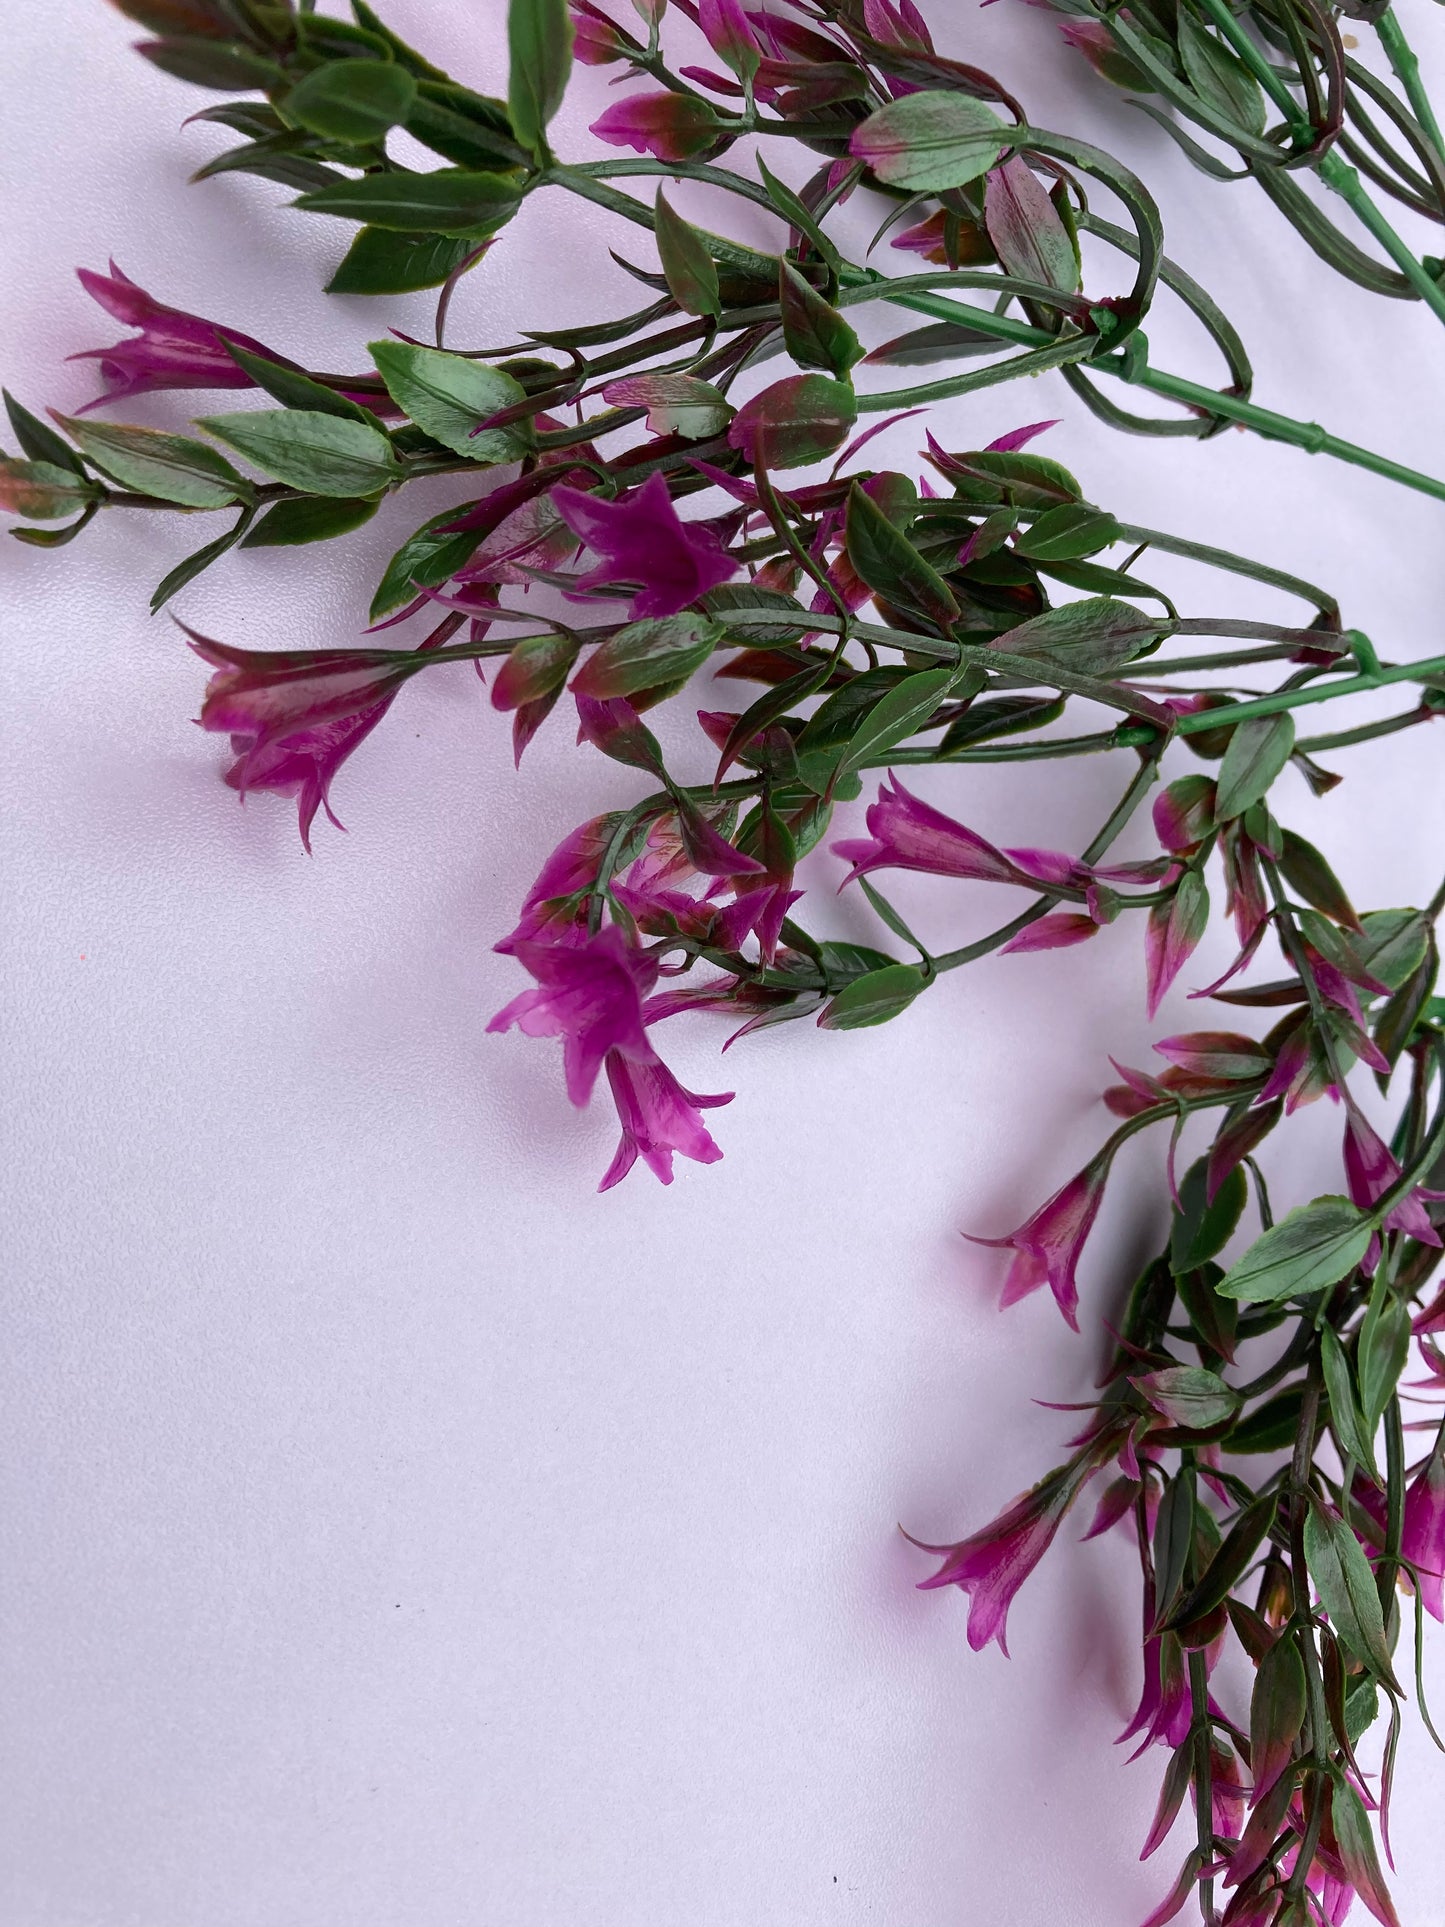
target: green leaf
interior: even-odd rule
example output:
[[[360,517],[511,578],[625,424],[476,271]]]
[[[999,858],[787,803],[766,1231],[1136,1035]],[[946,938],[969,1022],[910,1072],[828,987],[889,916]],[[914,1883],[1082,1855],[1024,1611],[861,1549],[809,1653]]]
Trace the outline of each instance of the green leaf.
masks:
[[[494,707],[501,710],[514,710],[552,695],[564,685],[578,654],[578,644],[572,636],[553,633],[522,637],[515,643],[494,679],[492,697]]]
[[[328,292],[364,295],[385,295],[420,291],[441,285],[462,264],[477,245],[469,239],[433,233],[402,234],[374,226],[363,226],[326,286]]]
[[[427,521],[404,542],[388,564],[370,605],[369,619],[375,623],[417,597],[418,585],[434,588],[447,580],[471,558],[480,538],[474,531],[446,532],[444,525],[457,522],[462,511],[452,506]]]
[[[1361,1400],[1366,1425],[1372,1435],[1389,1403],[1408,1360],[1411,1337],[1411,1319],[1409,1310],[1400,1297],[1378,1285],[1361,1329],[1358,1351],[1358,1364]]]
[[[1132,1377],[1129,1381],[1153,1409],[1174,1425],[1193,1430],[1207,1430],[1228,1421],[1239,1410],[1240,1398],[1218,1374],[1204,1367],[1176,1366]]]
[[[875,758],[881,757],[927,723],[958,677],[957,669],[936,669],[911,674],[874,704],[854,733],[842,755],[839,766],[843,770],[858,770]]]
[[[377,498],[306,497],[276,502],[256,526],[244,536],[240,546],[247,548],[271,546],[297,546],[339,537],[361,526],[373,517],[379,505]]]
[[[510,0],[508,15],[509,76],[508,103],[510,121],[520,144],[537,155],[545,151],[545,129],[561,104],[569,76],[572,56],[573,24],[566,0]]]
[[[926,90],[912,93],[881,107],[853,131],[850,144],[854,156],[866,162],[881,182],[914,192],[933,193],[961,187],[983,174],[997,162],[1008,141],[1008,128],[986,104],[959,91]]]
[[[602,643],[589,657],[571,684],[576,693],[605,700],[687,678],[704,665],[726,633],[722,625],[693,616],[681,615],[633,622]]]
[[[1303,1531],[1306,1563],[1322,1603],[1341,1642],[1387,1686],[1400,1690],[1394,1677],[1379,1598],[1371,1568],[1357,1538],[1343,1518],[1325,1508],[1312,1493]]]
[[[835,274],[841,269],[842,259],[836,246],[801,197],[770,171],[763,156],[759,152],[756,162],[763,186],[774,207],[787,223],[809,242],[826,265]]]
[[[74,476],[88,482],[84,464],[65,440],[16,400],[7,390],[3,390],[3,400],[11,426],[23,454],[32,461],[68,471]]]
[[[1060,505],[1045,512],[1017,539],[1015,553],[1040,562],[1066,561],[1091,555],[1119,540],[1119,525],[1113,515],[1081,503]]]
[[[848,559],[867,587],[910,610],[917,611],[945,629],[959,617],[959,606],[947,584],[863,487],[856,483],[850,487],[846,507],[845,540]]]
[[[1012,696],[987,699],[973,703],[964,715],[950,725],[941,742],[940,748],[946,752],[1041,728],[1059,718],[1064,713],[1065,699],[1060,697],[1046,699]]]
[[[1279,1393],[1259,1406],[1240,1421],[1222,1441],[1223,1449],[1231,1453],[1255,1455],[1277,1452],[1289,1446],[1296,1436],[1302,1407],[1302,1389],[1294,1386]]]
[[[819,1027],[834,1030],[848,1030],[874,1026],[889,1021],[907,1008],[930,981],[918,967],[900,963],[891,963],[856,978],[839,990],[817,1018]]]
[[[1284,829],[1279,867],[1284,878],[1305,902],[1344,927],[1359,930],[1360,923],[1346,892],[1320,851],[1305,839],[1289,829]]]
[[[1264,797],[1287,763],[1294,746],[1295,730],[1292,717],[1286,712],[1271,716],[1249,718],[1233,727],[1217,780],[1216,817],[1221,823],[1241,815]]]
[[[1024,451],[994,451],[984,450],[949,456],[944,472],[952,485],[957,500],[974,503],[1002,504],[1023,509],[1044,510],[1059,504],[1080,501],[1083,492],[1076,478],[1060,463],[1048,457]]]
[[[1283,1631],[1274,1641],[1259,1664],[1251,1699],[1250,1732],[1250,1757],[1255,1787],[1262,1792],[1272,1785],[1290,1759],[1295,1741],[1302,1730],[1308,1706],[1308,1690],[1304,1665],[1295,1639]]]
[[[386,436],[372,427],[317,411],[281,409],[219,415],[200,419],[198,423],[279,481],[313,494],[350,498],[380,491],[399,476],[400,469]]]
[[[734,411],[721,391],[712,384],[692,376],[677,374],[645,374],[625,377],[607,384],[603,391],[604,400],[616,407],[645,406],[649,431],[656,435],[676,434],[690,440],[710,439],[726,428]]]
[[[1239,1516],[1198,1579],[1168,1618],[1169,1627],[1186,1626],[1222,1604],[1247,1571],[1266,1536],[1278,1510],[1278,1494],[1271,1492],[1255,1499]]]
[[[1335,1284],[1361,1263],[1374,1233],[1374,1222],[1343,1196],[1324,1196],[1297,1208],[1255,1242],[1231,1268],[1217,1289],[1225,1296],[1249,1302],[1265,1303],[1305,1295]]]
[[[220,91],[268,90],[284,83],[281,69],[273,62],[237,43],[227,43],[186,35],[172,35],[160,40],[137,43],[137,51],[159,69],[177,79]]]
[[[1367,1428],[1360,1410],[1348,1356],[1334,1328],[1326,1323],[1320,1331],[1321,1358],[1332,1423],[1341,1449],[1370,1475],[1377,1477],[1371,1430]]]
[[[312,211],[360,221],[379,228],[417,235],[465,235],[479,239],[494,232],[513,216],[523,196],[518,182],[492,172],[446,169],[425,173],[402,171],[366,175],[300,196],[294,205]]]
[[[1195,1505],[1192,1475],[1180,1473],[1166,1483],[1155,1522],[1153,1542],[1158,1620],[1162,1621],[1170,1615],[1178,1593],[1195,1536]]]
[[[844,441],[857,419],[856,397],[850,387],[821,374],[811,373],[783,378],[746,402],[734,418],[727,433],[730,445],[766,468],[786,468],[807,465],[835,451]]]
[[[870,365],[902,366],[929,365],[963,356],[997,352],[1001,344],[998,336],[960,323],[942,322],[912,330],[870,351],[866,358]]]
[[[525,391],[513,377],[488,365],[439,350],[391,340],[371,342],[370,351],[393,399],[415,423],[438,441],[459,454],[482,463],[502,463],[520,459],[532,442],[531,423],[525,419],[475,435],[478,424],[491,416],[526,400]]]
[[[260,387],[286,408],[310,410],[364,423],[377,429],[382,425],[371,412],[302,372],[253,353],[222,337],[223,344],[237,365]]]
[[[655,237],[664,277],[672,297],[685,312],[701,317],[719,315],[721,307],[717,266],[699,232],[673,209],[660,187],[654,205]]]
[[[818,368],[842,381],[865,353],[857,336],[845,318],[785,260],[779,260],[779,297],[785,349],[794,362],[807,368]]]
[[[994,638],[997,647],[1015,655],[1033,657],[1087,674],[1107,675],[1155,647],[1172,625],[1163,617],[1149,615],[1126,602],[1109,597],[1092,597],[1055,607]]]
[[[1007,274],[1072,293],[1079,287],[1080,264],[1076,242],[1045,187],[1017,152],[987,173],[984,206],[987,233]]]
[[[144,428],[76,419],[54,415],[94,464],[126,488],[195,509],[219,509],[252,498],[254,488],[216,451],[197,441]]]
[[[416,81],[405,69],[391,61],[354,58],[330,61],[309,71],[286,95],[281,105],[287,118],[324,137],[355,144],[366,144],[382,140],[391,127],[406,120],[416,99]]]
[[[1253,136],[1263,133],[1266,123],[1266,109],[1260,86],[1233,52],[1205,29],[1182,7],[1177,18],[1177,43],[1185,74],[1200,101]]]
[[[150,605],[152,614],[158,612],[172,596],[194,579],[241,540],[254,514],[254,508],[247,504],[232,529],[188,556],[165,576],[152,594]]]
[[[1439,959],[1433,931],[1428,931],[1426,939],[1426,953],[1417,967],[1385,1002],[1373,1024],[1375,1041],[1392,1069],[1410,1041],[1416,1025],[1428,1006],[1438,974]]]
[[[1380,1866],[1369,1817],[1357,1792],[1344,1773],[1337,1769],[1332,1775],[1330,1818],[1339,1854],[1350,1880],[1370,1914],[1385,1927],[1401,1927]]]
[[[1180,1185],[1180,1208],[1173,1216],[1170,1264],[1174,1274],[1191,1271],[1213,1258],[1221,1251],[1237,1227],[1247,1199],[1247,1182],[1243,1169],[1237,1165],[1220,1185],[1212,1203],[1206,1201],[1208,1160],[1203,1157],[1191,1166]]]
[[[1418,910],[1399,908],[1366,913],[1362,919],[1364,937],[1356,946],[1356,957],[1365,969],[1393,991],[1401,988],[1427,955],[1430,926],[1428,919]]]
[[[45,462],[27,462],[0,455],[0,510],[38,521],[60,519],[97,501],[98,491],[94,484],[79,479],[73,469]]]

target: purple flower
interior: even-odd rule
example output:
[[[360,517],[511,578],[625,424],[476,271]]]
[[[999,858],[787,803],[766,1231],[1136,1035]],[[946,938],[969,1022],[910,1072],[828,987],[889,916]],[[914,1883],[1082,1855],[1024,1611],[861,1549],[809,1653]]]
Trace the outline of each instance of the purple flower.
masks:
[[[656,983],[657,964],[627,942],[619,928],[611,925],[578,944],[556,944],[522,938],[511,946],[511,952],[537,980],[538,988],[521,993],[488,1023],[488,1032],[502,1032],[517,1024],[530,1037],[561,1036],[564,1041],[564,1069],[569,1099],[580,1108],[588,1102],[600,1070],[610,1051],[639,1062],[653,1062],[657,1057],[645,1033],[640,1000]]]
[[[542,939],[552,944],[580,939],[585,927],[586,908],[580,896],[591,888],[617,825],[616,816],[602,815],[587,821],[568,834],[547,859],[523,902],[517,926],[493,947],[501,953],[514,954],[519,943]]]
[[[624,1177],[640,1154],[661,1181],[671,1183],[673,1153],[711,1163],[722,1155],[697,1113],[731,1100],[731,1093],[707,1097],[686,1092],[656,1053],[646,1033],[642,1000],[657,981],[658,964],[627,940],[617,926],[609,926],[593,936],[557,943],[520,939],[508,946],[537,981],[538,988],[523,992],[492,1019],[487,1030],[498,1033],[515,1025],[531,1036],[562,1036],[568,1096],[579,1108],[588,1102],[600,1070],[605,1066],[622,1125],[622,1142],[599,1188],[609,1189]],[[560,871],[569,862],[559,850],[553,857]]]
[[[279,359],[270,349],[247,335],[162,304],[128,278],[112,260],[108,277],[83,268],[76,271],[87,292],[118,321],[141,331],[139,335],[108,348],[84,351],[70,359],[98,359],[106,392],[79,410],[82,414],[107,403],[154,390],[186,388],[245,388],[255,385],[227,352],[225,341],[274,361]]]
[[[256,652],[227,646],[181,625],[197,654],[218,670],[208,683],[198,723],[208,731],[229,734],[237,759],[224,778],[243,798],[250,789],[297,796],[302,843],[310,854],[310,828],[319,807],[341,828],[327,796],[337,770],[385,715],[401,686],[421,665],[416,658],[445,637],[439,630],[417,651],[404,654],[381,650]]]
[[[1047,1283],[1071,1328],[1078,1330],[1076,1266],[1101,1204],[1112,1156],[1106,1151],[1093,1160],[1015,1231],[1004,1238],[986,1238],[965,1234],[972,1242],[998,1248],[1012,1248],[1015,1254],[1000,1299],[1000,1307],[1008,1307]]]
[[[591,126],[591,132],[604,142],[616,146],[627,146],[665,161],[687,161],[711,149],[726,130],[706,102],[693,96],[663,92],[634,96],[610,106]]]
[[[1001,851],[970,830],[910,793],[891,772],[866,814],[869,839],[844,839],[831,847],[853,865],[843,884],[879,868],[898,868],[966,879],[1019,884],[1033,881]]]
[[[1382,1139],[1353,1103],[1348,1101],[1343,1153],[1350,1199],[1361,1209],[1368,1211],[1397,1183],[1402,1173],[1400,1165]],[[1402,1231],[1422,1243],[1438,1247],[1443,1243],[1418,1195],[1412,1192],[1399,1202],[1385,1218],[1385,1229]]]
[[[639,1155],[663,1184],[672,1183],[672,1158],[676,1153],[700,1163],[716,1163],[723,1155],[701,1119],[700,1110],[730,1103],[733,1094],[700,1095],[686,1091],[661,1059],[634,1063],[615,1050],[607,1055],[606,1070],[623,1129],[619,1148],[598,1189],[605,1192],[628,1174]]]
[[[1419,1569],[1421,1595],[1427,1610],[1438,1620],[1445,1620],[1445,1432],[1442,1436],[1406,1494],[1401,1551]]]
[[[699,24],[713,51],[720,56],[735,73],[745,76],[756,72],[761,58],[756,38],[740,0],[699,0]]]
[[[643,51],[639,43],[590,0],[568,0],[574,28],[573,53],[577,59],[586,65],[601,65],[628,58]]]
[[[921,1549],[944,1557],[944,1565],[931,1577],[919,1583],[921,1590],[956,1585],[971,1597],[966,1638],[975,1652],[995,1638],[1007,1657],[1006,1620],[1013,1598],[1045,1553],[1088,1474],[1075,1465],[1059,1469],[1014,1501],[1000,1516],[975,1534],[951,1546],[932,1545],[907,1537]]]
[[[711,533],[681,521],[661,473],[653,473],[642,486],[611,502],[562,484],[553,489],[551,499],[559,515],[576,536],[601,558],[597,567],[577,580],[582,589],[633,584],[629,613],[634,619],[667,617],[676,614],[734,575],[736,566]]]

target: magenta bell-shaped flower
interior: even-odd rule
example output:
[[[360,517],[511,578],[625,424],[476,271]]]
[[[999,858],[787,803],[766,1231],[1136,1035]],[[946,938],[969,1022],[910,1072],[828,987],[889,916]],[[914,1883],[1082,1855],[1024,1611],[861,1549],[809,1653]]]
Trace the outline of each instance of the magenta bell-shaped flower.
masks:
[[[654,473],[638,488],[612,502],[561,484],[552,490],[551,501],[567,526],[600,559],[595,569],[577,579],[577,587],[589,589],[624,586],[633,590],[629,613],[635,619],[664,618],[678,613],[736,573],[736,565],[711,532],[685,523],[678,514],[661,473]]]

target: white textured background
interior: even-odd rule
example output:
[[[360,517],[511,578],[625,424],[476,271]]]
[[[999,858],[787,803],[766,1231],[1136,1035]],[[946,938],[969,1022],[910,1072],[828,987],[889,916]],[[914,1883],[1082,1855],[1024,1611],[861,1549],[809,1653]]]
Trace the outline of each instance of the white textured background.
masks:
[[[308,861],[288,803],[223,788],[224,746],[193,729],[203,673],[145,597],[200,525],[111,516],[58,556],[0,543],[7,1239],[0,1927],[815,1927],[1134,1926],[1171,1880],[1184,1840],[1137,1868],[1161,1756],[1129,1768],[1110,1743],[1137,1696],[1136,1595],[1123,1539],[1059,1547],[1013,1610],[1012,1663],[965,1647],[965,1601],[911,1590],[929,1566],[893,1530],[958,1537],[1045,1469],[1071,1421],[1028,1400],[1087,1396],[1104,1312],[1159,1223],[1158,1145],[1124,1165],[1085,1268],[1089,1337],[1073,1339],[1045,1296],[998,1316],[999,1261],[956,1235],[1011,1225],[1098,1142],[1104,1052],[1145,1053],[1137,927],[1065,956],[977,965],[882,1032],[772,1031],[719,1063],[709,1020],[673,1023],[664,1042],[686,1083],[740,1092],[716,1123],[726,1162],[594,1197],[615,1133],[605,1110],[569,1112],[553,1047],[482,1034],[521,976],[489,949],[557,836],[634,787],[553,722],[514,776],[504,727],[465,668],[413,684],[336,784],[346,837],[321,824]],[[100,0],[9,9],[1,185],[0,372],[31,407],[87,399],[94,373],[62,357],[117,335],[69,276],[111,254],[145,286],[319,365],[362,365],[365,341],[393,324],[426,334],[432,301],[334,301],[317,292],[345,231],[241,176],[187,188],[185,174],[226,137],[177,122],[205,100],[145,68]],[[1421,309],[1368,298],[1320,269],[1254,190],[1202,182],[1153,128],[1067,57],[1045,15],[948,5],[945,45],[999,71],[1043,124],[1105,140],[1156,185],[1179,257],[1225,301],[1255,353],[1259,399],[1445,473],[1441,332]],[[1327,581],[1388,656],[1440,650],[1441,506],[1334,464],[1230,434],[1199,448],[1115,437],[1049,379],[954,406],[954,446],[1048,413],[1066,418],[1047,443],[1118,514],[1191,532]],[[1364,905],[1423,900],[1438,881],[1445,805],[1439,733],[1418,732],[1341,758],[1352,780],[1323,805],[1287,778],[1283,814],[1329,847]],[[232,641],[270,647],[353,638],[384,557],[445,491],[324,549],[233,556],[178,600],[187,619]],[[456,300],[452,340],[479,345],[631,300],[592,211],[539,195]],[[1078,845],[1106,811],[1116,770],[1070,765],[934,774],[919,787],[993,837]],[[1395,1832],[1406,1927],[1445,1921],[1444,1772],[1410,1721]],[[499,0],[389,0],[388,17],[469,82],[504,87]],[[995,921],[996,901],[911,880],[896,895],[942,945]],[[1334,1121],[1315,1116],[1276,1173],[1288,1198],[1338,1182]],[[590,73],[560,120],[559,147],[576,155],[605,93]],[[1204,586],[1195,610],[1284,609],[1276,597]],[[1443,73],[1441,15],[1407,0],[1411,30]],[[1192,349],[1161,315],[1149,326],[1157,362],[1182,368]],[[193,411],[174,395],[120,413],[178,425]],[[841,871],[828,856],[812,866],[814,914]],[[1197,1020],[1180,994],[1160,1023]]]

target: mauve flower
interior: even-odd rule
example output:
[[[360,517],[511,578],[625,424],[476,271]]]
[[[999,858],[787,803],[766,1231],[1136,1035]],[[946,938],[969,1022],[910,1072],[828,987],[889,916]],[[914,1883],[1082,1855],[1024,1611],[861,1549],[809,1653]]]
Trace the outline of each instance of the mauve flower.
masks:
[[[569,833],[547,859],[523,902],[517,926],[493,947],[501,953],[514,954],[517,944],[541,938],[550,943],[580,940],[585,929],[586,907],[578,898],[592,886],[618,823],[614,815],[599,815]]]
[[[590,0],[568,0],[573,22],[573,54],[582,64],[603,65],[643,52],[639,43]]]
[[[142,332],[109,348],[78,352],[68,359],[97,359],[105,386],[104,393],[76,411],[82,415],[114,401],[157,390],[250,388],[257,385],[226,350],[226,341],[288,369],[297,365],[248,335],[162,303],[129,279],[112,260],[109,277],[81,268],[76,273],[88,293],[117,320]],[[386,418],[399,418],[400,412],[373,376],[376,387],[337,391]]]
[[[560,1036],[564,1039],[564,1069],[569,1099],[580,1108],[588,1102],[601,1066],[611,1051],[644,1064],[657,1058],[647,1037],[642,1015],[642,998],[655,984],[658,964],[628,942],[617,926],[608,926],[577,944],[555,944],[523,938],[511,945],[511,952],[537,980],[538,988],[522,992],[489,1021],[488,1032],[502,1032],[517,1024],[529,1037]]]
[[[692,96],[665,92],[644,94],[614,103],[591,126],[591,133],[613,146],[629,146],[663,161],[686,161],[710,150],[726,131],[711,108],[703,101]]]
[[[647,1035],[642,1000],[656,982],[659,966],[612,925],[591,936],[560,943],[521,939],[508,947],[537,980],[538,988],[520,994],[491,1020],[487,1030],[498,1033],[515,1025],[531,1036],[562,1036],[564,1044],[564,1068],[569,1098],[579,1108],[588,1102],[600,1070],[605,1066],[622,1125],[622,1141],[599,1189],[609,1189],[625,1175],[640,1154],[662,1182],[671,1182],[671,1158],[676,1152],[700,1162],[713,1162],[722,1155],[698,1117],[699,1110],[729,1102],[732,1094],[705,1096],[686,1092],[658,1056]]]
[[[198,723],[208,731],[229,734],[237,759],[224,778],[243,798],[250,789],[297,796],[301,840],[310,853],[309,831],[318,809],[324,807],[332,822],[343,828],[329,805],[328,792],[338,768],[385,715],[402,684],[423,665],[415,658],[443,638],[437,633],[418,651],[405,654],[378,650],[261,652],[232,648],[181,625],[196,653],[217,669],[207,686]]]
[[[920,1549],[943,1556],[944,1563],[937,1573],[918,1584],[920,1590],[956,1585],[971,1597],[966,1638],[975,1652],[995,1638],[1007,1657],[1006,1620],[1014,1596],[1044,1555],[1092,1467],[1081,1470],[1077,1462],[1049,1475],[980,1531],[953,1546],[926,1544],[907,1535]]]
[[[833,850],[853,865],[843,884],[879,868],[899,868],[967,879],[1018,884],[1032,881],[1000,850],[910,792],[891,772],[865,816],[870,838],[835,841]]]
[[[972,1242],[998,1248],[1012,1248],[1015,1254],[1000,1298],[1001,1307],[1008,1307],[1047,1283],[1071,1328],[1078,1330],[1076,1266],[1102,1201],[1111,1159],[1109,1153],[1101,1153],[1012,1233],[1002,1238],[986,1238],[964,1233]]]
[[[1419,1568],[1421,1596],[1427,1610],[1438,1620],[1445,1620],[1445,1435],[1441,1436],[1430,1456],[1407,1492],[1401,1546],[1402,1554]]]
[[[760,57],[757,41],[740,0],[699,0],[699,24],[712,49],[738,74],[745,76],[756,71]]]
[[[1354,1104],[1348,1100],[1343,1152],[1349,1195],[1358,1208],[1368,1211],[1400,1180],[1401,1167],[1377,1132]],[[1442,1241],[1417,1193],[1410,1193],[1393,1208],[1385,1219],[1385,1229],[1403,1231],[1422,1243],[1439,1247]]]
[[[620,1051],[612,1051],[606,1058],[607,1074],[622,1125],[622,1136],[617,1153],[598,1187],[605,1192],[627,1175],[639,1155],[663,1184],[672,1183],[672,1158],[676,1153],[700,1163],[714,1163],[724,1155],[702,1121],[700,1110],[730,1103],[733,1093],[704,1095],[687,1092],[660,1058],[645,1062],[629,1061]]]
[[[613,502],[560,484],[551,493],[552,504],[576,537],[601,558],[596,569],[576,579],[581,589],[637,584],[628,609],[633,618],[663,618],[679,613],[711,589],[732,578],[737,566],[710,532],[681,521],[661,473],[654,473],[639,487]]]
[[[74,354],[70,359],[98,359],[106,392],[77,411],[83,414],[104,404],[154,390],[189,388],[245,388],[255,385],[226,351],[226,340],[272,361],[279,359],[270,349],[247,335],[161,303],[127,277],[112,260],[108,277],[83,268],[76,271],[87,292],[118,321],[142,331],[138,336],[110,347]]]

